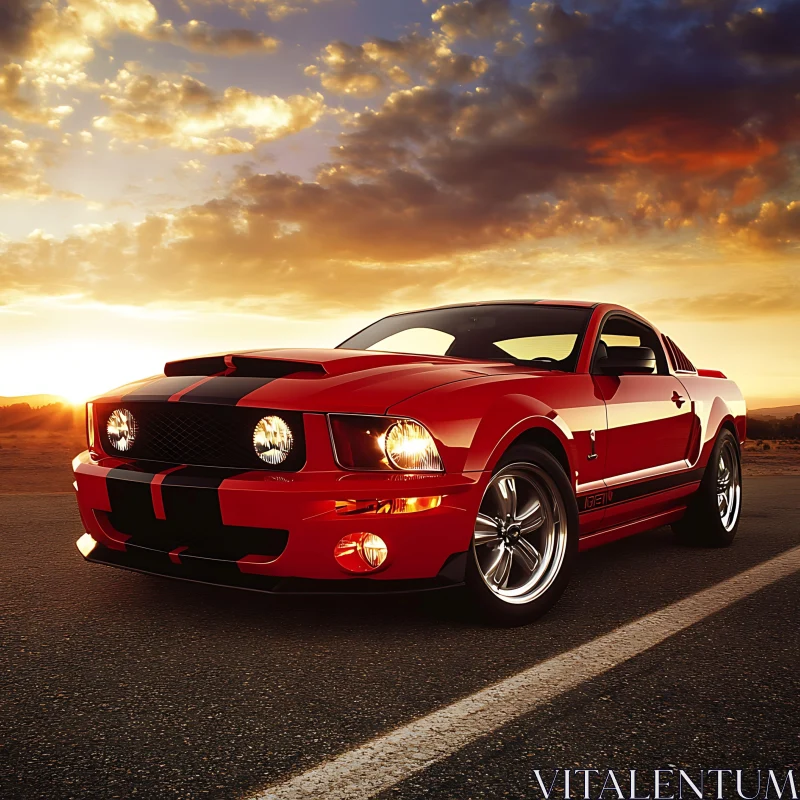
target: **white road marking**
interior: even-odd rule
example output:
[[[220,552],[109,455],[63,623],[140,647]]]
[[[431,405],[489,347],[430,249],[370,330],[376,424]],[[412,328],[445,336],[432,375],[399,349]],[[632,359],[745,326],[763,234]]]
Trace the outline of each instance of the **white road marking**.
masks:
[[[492,732],[564,693],[661,643],[671,636],[771,584],[800,570],[800,550],[800,546],[698,593],[650,614],[583,645],[554,657],[366,743],[331,760],[254,795],[250,800],[350,800],[370,797],[445,758],[482,736]]]

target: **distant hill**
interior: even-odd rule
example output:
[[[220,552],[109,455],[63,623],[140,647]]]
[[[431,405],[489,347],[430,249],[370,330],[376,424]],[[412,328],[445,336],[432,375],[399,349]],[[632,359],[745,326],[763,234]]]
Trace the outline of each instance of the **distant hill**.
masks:
[[[796,414],[800,413],[800,405],[790,405],[786,406],[756,409],[748,409],[747,413],[748,417],[758,419],[783,419],[794,416]]]
[[[33,432],[38,431],[46,431],[58,434],[66,434],[83,428],[85,415],[84,409],[64,402],[59,402],[37,407],[33,407],[27,403],[17,403],[0,407],[0,433],[23,431]]]
[[[35,394],[37,395],[19,396],[12,396],[10,397],[0,396],[0,408],[18,404],[28,404],[32,409],[57,403],[64,404],[68,404],[68,401],[62,397],[49,394]]]

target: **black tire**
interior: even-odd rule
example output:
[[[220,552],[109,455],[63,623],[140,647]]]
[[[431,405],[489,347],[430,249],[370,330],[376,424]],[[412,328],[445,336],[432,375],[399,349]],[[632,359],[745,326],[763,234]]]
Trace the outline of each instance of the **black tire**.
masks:
[[[527,624],[540,617],[553,606],[564,592],[573,571],[578,550],[579,527],[577,502],[568,477],[558,460],[543,447],[520,444],[510,447],[497,464],[481,505],[482,512],[491,501],[489,493],[497,489],[495,481],[515,480],[513,470],[521,470],[519,477],[530,476],[531,484],[521,484],[522,489],[529,492],[528,509],[533,507],[536,496],[553,502],[553,510],[539,513],[544,522],[530,534],[515,531],[513,521],[502,534],[517,538],[486,543],[490,550],[480,550],[481,557],[491,559],[504,548],[510,549],[507,583],[512,575],[523,574],[520,598],[504,599],[496,592],[509,591],[498,585],[493,592],[479,564],[474,536],[468,554],[465,581],[470,599],[482,617],[493,625],[512,626]],[[531,570],[526,554],[517,555],[520,540],[525,537],[535,541],[537,535],[541,541],[538,564],[546,563],[540,584],[532,584],[530,601],[524,591],[526,567],[532,573],[529,579],[534,580],[539,567]],[[540,493],[536,494],[536,479],[540,482]],[[548,553],[552,554],[549,567],[547,561]],[[547,532],[553,530],[550,539]],[[553,541],[552,548],[546,544]]]
[[[724,428],[719,434],[712,450],[700,487],[690,501],[685,516],[671,526],[679,542],[690,545],[712,547],[726,547],[732,544],[738,529],[741,514],[742,490],[740,449],[738,441],[729,429]],[[726,492],[725,506],[726,510],[733,508],[733,516],[727,519],[722,510],[719,491],[722,472],[721,463],[731,465],[730,471],[735,499],[735,508],[731,505],[730,494]]]

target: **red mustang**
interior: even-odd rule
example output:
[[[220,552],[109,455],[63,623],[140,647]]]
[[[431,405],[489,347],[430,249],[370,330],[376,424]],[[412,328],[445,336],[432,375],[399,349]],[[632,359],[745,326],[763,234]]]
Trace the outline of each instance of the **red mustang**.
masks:
[[[719,547],[733,541],[741,509],[740,445],[745,437],[745,404],[739,389],[720,372],[696,369],[674,343],[633,312],[614,305],[556,301],[513,301],[461,305],[394,315],[377,321],[332,350],[280,349],[201,357],[167,363],[163,375],[126,386],[87,404],[88,450],[74,460],[78,503],[86,533],[77,541],[81,554],[90,561],[174,577],[275,592],[404,591],[465,584],[477,607],[498,623],[521,623],[541,615],[563,593],[579,550],[670,523],[682,539]]]

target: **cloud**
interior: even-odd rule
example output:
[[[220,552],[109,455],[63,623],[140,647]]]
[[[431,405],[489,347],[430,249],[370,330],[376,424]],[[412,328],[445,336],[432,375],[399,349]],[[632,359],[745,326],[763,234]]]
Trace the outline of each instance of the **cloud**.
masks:
[[[27,140],[23,131],[0,124],[0,198],[21,198],[42,199],[51,195],[53,191],[44,178],[43,167],[46,162],[49,144],[41,139]]]
[[[149,216],[144,223],[84,229],[61,241],[9,243],[0,258],[0,287],[16,292],[79,291],[114,302],[223,300],[234,304],[244,296],[325,307],[367,307],[377,296],[413,295],[415,289],[503,279],[511,286],[516,258],[502,256],[525,248],[574,246],[604,253],[646,242],[660,246],[747,247],[749,252],[791,264],[798,244],[798,67],[788,61],[757,60],[730,16],[711,4],[635,4],[623,6],[597,2],[579,14],[536,3],[530,14],[536,36],[527,49],[487,68],[469,89],[435,78],[431,68],[450,41],[419,34],[327,49],[316,69],[342,91],[391,90],[383,102],[348,119],[330,158],[312,177],[243,171],[230,188],[208,202]],[[321,97],[263,98],[235,88],[219,93],[194,78],[164,79],[126,69],[106,86],[103,97],[110,110],[94,124],[122,141],[151,141],[188,150],[234,153],[314,123],[322,111]],[[675,259],[669,280],[695,283],[701,268]],[[427,75],[428,85],[414,85],[417,74]],[[498,254],[489,266],[482,253]]]
[[[33,12],[28,0],[4,0],[0,7],[0,53],[7,53],[11,55],[19,55],[28,45]]]
[[[204,22],[192,20],[185,25],[176,28],[172,22],[166,22],[148,32],[148,37],[160,41],[164,41],[183,46],[192,51],[213,55],[233,56],[251,53],[266,52],[274,52],[280,44],[278,40],[249,29],[242,28],[218,30]]]
[[[250,29],[240,28],[219,30],[204,22],[193,20],[178,27],[168,20],[160,21],[157,8],[148,0],[44,0],[40,3],[23,0],[4,0],[0,10],[0,109],[20,121],[58,128],[63,118],[72,112],[72,106],[52,103],[48,98],[52,91],[74,86],[85,88],[92,86],[85,70],[93,59],[98,46],[106,46],[115,35],[126,33],[149,41],[170,43],[198,53],[225,56],[273,52],[279,45],[278,40]],[[275,102],[276,114],[281,112]]]
[[[432,15],[432,19],[449,39],[454,40],[467,37],[480,38],[496,38],[506,33],[512,21],[510,0],[462,0],[458,2],[442,5]]]
[[[495,43],[494,52],[496,56],[503,57],[513,57],[518,55],[525,47],[525,40],[522,31],[515,31],[512,36],[501,39]]]
[[[158,13],[154,5],[147,0],[70,0],[64,4],[53,0],[46,0],[40,4],[31,4],[22,46],[16,49],[30,82],[44,90],[48,85],[65,86],[79,84],[87,80],[83,69],[93,59],[96,45],[121,32],[145,36],[158,23]]]
[[[179,0],[182,7],[188,12],[195,6],[202,6],[223,5],[229,8],[233,8],[246,18],[250,18],[255,11],[264,11],[272,21],[280,21],[291,15],[305,13],[311,8],[329,3],[332,0]]]
[[[754,245],[761,248],[770,249],[791,246],[797,251],[797,257],[800,258],[800,199],[786,203],[773,200],[762,203],[755,215],[744,212],[722,212],[717,220],[720,231],[733,237],[736,242]]]
[[[150,41],[168,42],[196,52],[218,55],[233,56],[248,53],[274,51],[279,44],[276,39],[248,29],[217,30],[205,22],[193,20],[179,27],[168,20],[160,20],[157,7],[149,0],[44,0],[40,3],[6,0],[0,18],[0,61],[13,59],[19,71],[18,85],[27,84],[33,94],[26,102],[31,106],[38,104],[41,118],[46,118],[45,92],[51,87],[81,86],[87,83],[86,67],[93,60],[97,46],[106,46],[113,37],[125,33]],[[31,120],[36,114],[28,112]]]
[[[62,119],[72,113],[73,109],[66,105],[51,107],[41,103],[40,99],[35,92],[30,93],[26,92],[26,79],[22,67],[14,62],[0,66],[0,109],[15,118],[25,122],[45,124],[54,129],[58,128]]]
[[[768,11],[758,7],[746,13],[736,16],[728,22],[727,29],[740,50],[750,56],[769,62],[782,62],[800,63],[800,5],[795,2],[785,2]]]
[[[376,38],[357,46],[338,41],[327,45],[317,64],[306,69],[308,75],[319,75],[323,87],[334,93],[362,96],[373,95],[387,87],[413,84],[418,77],[432,85],[462,84],[475,82],[488,69],[488,63],[484,57],[453,53],[443,35],[424,36],[416,31],[395,40]]]
[[[115,79],[106,83],[101,99],[109,106],[109,114],[94,118],[93,126],[124,142],[152,142],[181,149],[216,154],[250,152],[257,143],[272,141],[316,124],[324,109],[322,96],[318,94],[285,97],[256,95],[232,86],[219,94],[197,79],[186,75],[174,81],[130,69],[119,70]],[[243,130],[244,134],[235,136],[230,134],[230,130]]]
[[[795,316],[800,314],[800,294],[796,291],[787,291],[787,286],[775,286],[759,291],[736,291],[667,298],[659,302],[641,305],[646,314],[658,315],[670,319],[732,320],[751,319],[763,320],[780,316]]]

